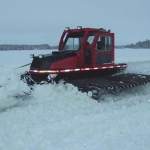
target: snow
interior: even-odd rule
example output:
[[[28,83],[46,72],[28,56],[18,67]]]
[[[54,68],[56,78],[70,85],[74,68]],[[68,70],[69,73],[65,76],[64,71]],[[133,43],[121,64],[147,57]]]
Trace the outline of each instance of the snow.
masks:
[[[104,95],[99,103],[91,98],[90,97],[91,93],[88,94],[79,92],[73,85],[67,84],[65,85],[60,82],[59,84],[36,86],[35,90],[32,95],[27,98],[20,98],[12,97],[23,91],[29,92],[29,87],[20,80],[20,73],[27,71],[29,66],[17,69],[15,68],[31,62],[30,54],[50,53],[47,51],[41,51],[36,50],[32,51],[0,51],[0,86],[4,86],[0,88],[0,149],[5,150],[50,150],[96,150],[100,149],[109,150],[127,150],[131,149],[142,150],[150,150],[150,132],[149,128],[150,122],[150,86],[149,84],[125,91],[117,95],[109,95],[111,94]],[[116,49],[115,59],[117,63],[128,62],[128,67],[126,72],[130,72],[150,74],[150,50],[146,49],[140,49],[136,50],[130,49]]]

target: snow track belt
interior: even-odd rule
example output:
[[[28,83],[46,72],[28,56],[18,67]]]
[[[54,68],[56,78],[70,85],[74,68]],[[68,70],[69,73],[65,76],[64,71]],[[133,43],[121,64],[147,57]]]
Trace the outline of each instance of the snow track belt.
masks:
[[[87,78],[73,79],[64,79],[64,84],[69,83],[77,87],[79,91],[86,92],[92,92],[92,98],[99,100],[102,94],[112,93],[115,94],[121,92],[126,89],[131,88],[133,88],[137,86],[142,85],[149,83],[150,83],[150,75],[140,74],[127,73],[125,74],[120,74],[109,76],[104,76]],[[55,77],[54,79],[52,78],[41,82],[37,82],[32,79],[30,75],[30,73],[26,72],[25,74],[21,75],[21,79],[30,86],[32,90],[32,85],[37,84],[47,84],[51,83],[52,85],[55,81]],[[57,81],[56,83],[58,83]]]
[[[87,92],[92,91],[93,95],[91,96],[95,99],[98,99],[102,93],[116,93],[120,92],[125,89],[130,88],[137,87],[135,86],[143,85],[149,83],[150,83],[150,75],[136,74],[132,74],[128,73],[126,74],[122,74],[111,76],[102,77],[92,78],[83,79],[73,80],[66,80],[66,83],[70,83],[77,87],[78,87],[79,90],[83,92]]]

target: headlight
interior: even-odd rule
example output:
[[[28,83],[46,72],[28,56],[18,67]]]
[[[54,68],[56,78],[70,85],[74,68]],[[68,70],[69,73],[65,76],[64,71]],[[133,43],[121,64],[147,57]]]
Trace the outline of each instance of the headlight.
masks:
[[[30,58],[34,58],[34,54],[30,54]]]
[[[40,58],[44,58],[44,55],[40,54],[39,57]]]
[[[67,27],[65,29],[66,31],[70,29],[71,28]]]
[[[77,29],[81,30],[82,28],[82,26],[77,26]]]

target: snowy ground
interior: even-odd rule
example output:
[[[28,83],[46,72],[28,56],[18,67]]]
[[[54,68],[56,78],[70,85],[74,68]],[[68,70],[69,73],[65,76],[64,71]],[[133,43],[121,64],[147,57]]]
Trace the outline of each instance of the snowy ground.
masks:
[[[97,150],[101,149],[106,150],[149,150],[150,148],[150,85],[141,86],[137,88],[124,92],[116,96],[112,95],[105,95],[99,103],[88,96],[84,93],[78,92],[77,88],[76,88],[71,85],[64,85],[60,83],[57,85],[47,85],[37,86],[32,95],[26,99],[25,98],[21,99],[13,97],[22,91],[29,91],[28,86],[19,80],[19,74],[24,71],[28,70],[29,66],[18,69],[14,69],[20,66],[32,62],[28,55],[33,53],[38,54],[43,53],[48,53],[48,51],[0,51],[0,86],[4,86],[0,90],[0,150],[86,150]],[[142,49],[135,50],[131,49],[117,49],[115,55],[117,63],[128,62],[129,67],[125,72],[130,72],[150,74],[150,50]]]

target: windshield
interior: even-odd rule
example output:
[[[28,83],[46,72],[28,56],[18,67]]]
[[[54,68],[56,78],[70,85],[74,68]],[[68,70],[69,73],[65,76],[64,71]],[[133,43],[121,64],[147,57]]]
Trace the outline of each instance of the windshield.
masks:
[[[75,33],[77,34],[68,34],[67,36],[64,44],[62,50],[79,50],[81,45],[84,34],[85,33],[77,33],[79,34]]]
[[[95,33],[91,33],[88,38],[87,40],[87,44],[90,45],[93,43],[95,37]]]

